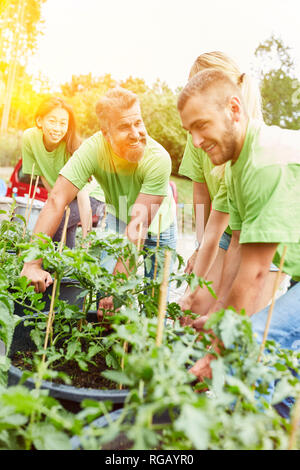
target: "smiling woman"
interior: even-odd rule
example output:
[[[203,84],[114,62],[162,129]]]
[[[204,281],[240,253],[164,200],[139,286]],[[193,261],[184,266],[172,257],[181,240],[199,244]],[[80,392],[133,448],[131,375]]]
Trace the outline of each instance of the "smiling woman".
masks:
[[[43,139],[46,150],[49,152],[53,151],[59,143],[65,136],[68,130],[69,118],[68,112],[63,108],[54,108],[42,118],[39,114],[36,121],[38,126],[42,131],[43,133]]]
[[[60,171],[74,152],[81,144],[81,139],[77,133],[75,117],[73,110],[65,101],[57,97],[51,97],[44,100],[39,107],[35,115],[36,127],[26,130],[23,135],[22,146],[22,154],[23,172],[29,174],[33,173],[40,176],[46,189],[50,193],[56,181]],[[89,193],[83,189],[74,200],[70,204],[71,211],[67,231],[66,244],[72,249],[75,245],[75,236],[78,223],[81,221],[83,237],[87,234],[90,226],[91,214],[94,215],[101,207],[104,203],[94,197],[89,197]],[[55,241],[60,241],[64,223],[64,217],[53,239]]]

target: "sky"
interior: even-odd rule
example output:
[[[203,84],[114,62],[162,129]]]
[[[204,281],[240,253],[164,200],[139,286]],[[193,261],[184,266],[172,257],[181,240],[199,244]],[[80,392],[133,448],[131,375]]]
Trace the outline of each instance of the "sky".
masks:
[[[150,86],[158,79],[167,83],[173,90],[186,83],[190,67],[197,56],[204,52],[219,50],[227,53],[239,64],[241,71],[248,72],[258,68],[254,53],[257,46],[274,34],[282,39],[285,45],[290,47],[290,53],[294,61],[296,76],[300,79],[300,55],[299,24],[300,0],[252,0],[247,2],[242,0],[71,0],[48,0],[41,11],[45,21],[37,52],[30,62],[29,70],[35,74],[40,71],[49,81],[53,89],[71,80],[72,75],[86,74],[90,73],[96,77],[110,73],[115,80],[123,80],[129,77],[142,78]]]

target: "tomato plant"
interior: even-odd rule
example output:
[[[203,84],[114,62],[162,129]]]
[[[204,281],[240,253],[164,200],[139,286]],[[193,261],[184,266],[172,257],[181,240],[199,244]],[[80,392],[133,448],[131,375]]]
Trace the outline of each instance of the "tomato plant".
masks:
[[[19,239],[14,246],[18,256],[7,251],[7,244],[0,245],[0,339],[6,344],[6,353],[0,357],[0,447],[10,449],[51,449],[70,448],[70,437],[77,435],[84,449],[104,448],[121,435],[126,436],[127,449],[286,449],[290,438],[291,423],[277,414],[273,406],[286,396],[297,397],[299,393],[299,382],[292,372],[299,374],[299,353],[282,349],[273,342],[267,342],[264,354],[258,362],[260,349],[254,336],[249,318],[230,309],[221,310],[210,317],[201,336],[192,328],[179,325],[183,312],[175,301],[166,306],[162,345],[157,345],[159,301],[164,261],[164,249],[140,251],[123,236],[91,232],[82,247],[79,243],[73,251],[66,247],[61,252],[50,238],[40,234],[32,239]],[[118,387],[127,387],[128,393],[119,417],[104,428],[98,427],[91,421],[104,413],[106,417],[112,405],[99,402],[84,402],[80,413],[70,414],[41,387],[41,379],[71,381],[71,376],[56,369],[56,365],[73,361],[84,371],[93,366],[99,353],[106,362],[107,370],[99,373]],[[30,360],[30,369],[24,373],[23,380],[30,376],[34,379],[35,387],[31,392],[21,385],[14,387],[6,387],[6,375],[11,363],[8,353],[11,346],[15,327],[21,320],[14,312],[16,302],[27,306],[25,322],[31,329],[31,338],[36,348]],[[44,342],[48,321],[42,299],[20,274],[23,262],[43,258],[43,266],[58,280],[54,303],[54,319],[47,349]],[[189,370],[197,360],[205,356],[216,336],[222,344],[219,352],[213,352],[212,378],[198,384]],[[65,277],[76,280],[80,286],[79,296],[84,299],[83,309],[60,298],[60,282]],[[99,292],[103,296],[112,296],[114,301],[113,314],[105,316],[103,321],[88,321],[88,314],[98,307],[96,301]],[[127,274],[110,274],[101,266],[100,257],[104,250],[108,256],[121,259],[128,268]],[[211,291],[210,283],[193,275],[183,274],[179,270],[170,274],[170,280],[179,286],[186,282],[193,289],[199,285]],[[143,263],[149,264],[153,256],[157,257],[159,269],[157,279],[144,278]],[[173,251],[174,259],[181,268],[183,259]],[[270,384],[274,384],[271,394]]]

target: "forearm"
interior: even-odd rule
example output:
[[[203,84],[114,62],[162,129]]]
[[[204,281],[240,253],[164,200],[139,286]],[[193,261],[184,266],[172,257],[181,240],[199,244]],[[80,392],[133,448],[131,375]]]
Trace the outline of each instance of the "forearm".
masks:
[[[125,231],[125,235],[128,239],[131,242],[137,246],[141,249],[143,246],[146,236],[147,236],[148,226],[147,220],[138,218],[136,218],[129,223]],[[127,276],[130,271],[129,264],[130,262],[120,259],[119,258],[114,269],[114,275],[116,272],[125,273]]]
[[[207,222],[209,218],[211,207],[211,201],[210,197],[206,183],[201,183],[193,182],[193,206],[195,219],[196,231],[196,237],[199,243],[201,243],[204,233]]]
[[[48,196],[51,192],[52,188],[50,184],[48,182],[44,176],[41,176],[41,180],[42,180],[44,186],[48,192]]]
[[[65,207],[58,207],[55,203],[51,197],[47,201],[40,214],[33,230],[33,235],[35,234],[42,233],[47,235],[52,238],[56,232],[63,215]],[[42,259],[38,259],[30,262],[24,263],[25,266],[29,265],[38,267],[42,265]]]
[[[211,201],[207,186],[205,183],[193,182],[193,207],[195,219],[196,231],[196,239],[199,245],[201,244],[209,216],[210,215]],[[196,259],[198,255],[198,251],[196,249],[187,262],[185,270],[186,273],[190,273],[194,271]]]
[[[78,190],[75,186],[62,176],[59,176],[57,181],[53,188],[49,197],[40,214],[33,230],[33,234],[43,233],[52,238],[56,232],[63,216],[65,208],[76,196]]]
[[[79,212],[82,229],[82,235],[84,239],[91,227],[91,207],[90,202],[89,195],[87,191],[82,190],[78,192],[77,197],[78,208]]]
[[[219,212],[221,211],[212,210],[209,217],[205,230],[202,242],[198,251],[196,259],[194,266],[193,271],[196,275],[206,278],[216,258],[217,254],[219,250],[219,243],[223,233],[228,225],[228,221],[229,217],[227,213]]]
[[[218,249],[219,248],[218,241],[214,238],[205,241],[201,246],[197,252],[196,259],[192,271],[195,275],[199,277],[206,278],[215,259],[217,255]],[[185,292],[185,296],[189,295],[192,302],[197,296],[198,291],[201,287],[196,288],[193,292],[191,292],[189,286]]]
[[[232,239],[227,251],[224,257],[224,260],[222,272],[218,290],[216,291],[217,298],[212,307],[210,311],[216,311],[224,307],[227,302],[228,292],[230,292],[233,285],[238,272],[241,260],[241,253],[239,243],[239,237],[238,235]]]
[[[164,198],[163,196],[151,195],[140,193],[136,200],[131,212],[131,218],[126,228],[125,233],[126,237],[133,243],[141,248],[142,247],[147,236],[148,229],[158,210]],[[128,274],[129,270],[128,263],[124,266],[124,260],[118,260],[114,272],[124,272]]]
[[[204,241],[201,245],[198,251],[193,271],[197,276],[206,278],[207,275],[216,257],[219,247],[218,242],[219,240],[214,237],[210,237],[206,240],[204,235]]]
[[[256,307],[260,299],[261,294],[264,290],[267,282],[270,264],[276,251],[277,244],[253,243],[240,245],[239,256],[239,261],[235,264],[233,268],[238,269],[231,287],[226,291],[227,286],[222,286],[222,292],[217,301],[220,301],[219,308],[232,306],[238,311],[244,308],[249,317],[257,311]]]
[[[52,238],[56,232],[62,218],[65,209],[65,205],[59,204],[55,198],[50,196],[42,210],[35,225],[33,232],[34,234],[42,232]]]
[[[224,307],[233,307],[239,313],[243,308],[248,316],[252,316],[257,310],[255,306],[261,292],[263,291],[267,274],[267,273],[260,272],[256,276],[252,276],[249,279],[249,275],[243,275],[243,273],[237,275],[231,289],[224,302]]]

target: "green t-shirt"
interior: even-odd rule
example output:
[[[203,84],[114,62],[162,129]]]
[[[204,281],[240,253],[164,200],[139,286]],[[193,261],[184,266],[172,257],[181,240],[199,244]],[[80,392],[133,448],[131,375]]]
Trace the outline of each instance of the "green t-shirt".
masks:
[[[24,131],[22,139],[22,171],[26,174],[31,174],[33,163],[35,163],[34,174],[35,175],[43,176],[47,180],[51,187],[53,187],[61,170],[67,162],[69,155],[66,149],[66,145],[65,141],[60,142],[56,149],[50,152],[47,151],[44,145],[42,129],[35,127]],[[84,188],[89,192],[89,196],[94,197],[101,201],[105,200],[103,191],[99,185],[87,186]]]
[[[60,171],[67,161],[69,155],[68,154],[66,148],[66,144],[64,141],[60,142],[56,149],[50,152],[47,151],[43,142],[43,134],[40,128],[34,127],[24,131],[22,139],[22,171],[27,174],[31,174],[33,164],[35,164],[34,173],[36,175],[43,176],[47,180],[51,187],[53,187],[56,181]]]
[[[89,177],[93,175],[103,189],[108,211],[126,223],[130,221],[130,211],[136,200],[139,193],[165,196],[157,214],[149,227],[149,231],[155,234],[158,233],[158,221],[159,213],[162,213],[161,224],[161,232],[165,231],[175,219],[175,202],[169,184],[169,179],[171,171],[171,160],[167,151],[150,137],[147,135],[147,144],[142,159],[137,163],[133,163],[119,157],[113,152],[110,145],[99,131],[85,141],[63,168],[60,173],[80,189],[85,185]]]
[[[206,183],[212,204],[212,209],[222,212],[228,213],[227,192],[224,179],[212,173],[212,171],[215,167],[206,152],[199,148],[194,147],[190,133],[187,138],[187,141],[182,161],[179,170],[179,174],[186,176],[195,182]],[[229,226],[226,230],[227,233],[232,234]]]
[[[249,123],[243,147],[237,161],[232,165],[228,161],[225,171],[225,179],[227,188],[230,218],[230,226],[232,230],[241,230],[240,243],[279,243],[273,262],[278,266],[284,245],[288,246],[283,271],[300,281],[300,131],[293,131],[253,121]]]

